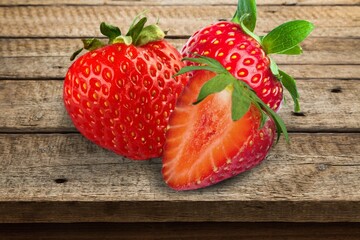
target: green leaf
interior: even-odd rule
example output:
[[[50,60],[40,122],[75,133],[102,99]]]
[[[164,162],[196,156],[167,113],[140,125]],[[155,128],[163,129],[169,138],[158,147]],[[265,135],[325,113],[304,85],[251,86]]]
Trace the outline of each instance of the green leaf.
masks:
[[[277,53],[279,54],[290,55],[299,55],[303,53],[303,51],[300,45],[297,45],[292,48],[287,50],[286,50],[282,52]]]
[[[144,27],[138,36],[136,41],[135,44],[137,46],[141,46],[146,44],[150,42],[156,41],[164,39],[165,35],[165,33],[161,30],[159,26],[155,25],[151,25]]]
[[[81,53],[81,51],[85,49],[90,51],[95,50],[104,46],[106,45],[98,39],[94,38],[89,38],[87,39],[82,39],[83,44],[83,48],[81,48],[76,51],[71,55],[70,59],[71,61],[75,59],[77,55]]]
[[[232,79],[227,76],[224,74],[219,74],[207,81],[202,87],[195,103],[193,104],[197,104],[199,103],[208,96],[215,93],[220,92],[226,88],[226,87],[232,83]]]
[[[262,43],[264,49],[267,54],[280,53],[290,49],[302,42],[312,31],[314,29],[314,25],[308,21],[302,20],[294,20],[296,21],[291,21],[283,24],[277,27],[270,32],[263,38]]]
[[[278,77],[278,78],[280,77],[279,70],[279,69],[275,61],[270,57],[269,56],[270,62],[270,69],[274,76]]]
[[[109,39],[109,43],[110,43],[117,37],[121,35],[121,32],[119,28],[115,26],[108,24],[104,22],[103,21],[100,25],[100,30],[103,35],[108,37]]]
[[[260,122],[259,129],[263,128],[266,122],[268,117],[266,113],[265,113],[260,105],[257,101],[257,100],[252,98],[252,95],[252,94],[256,94],[254,91],[253,93],[251,93],[249,97],[251,98],[249,99],[252,99],[252,104],[254,104],[261,113],[261,117]]]
[[[294,102],[294,111],[296,112],[300,112],[299,96],[299,95],[296,84],[296,80],[289,75],[284,72],[280,70],[279,72],[281,77],[281,81],[283,85],[289,92]]]
[[[127,45],[128,46],[132,44],[133,42],[133,40],[131,36],[124,36],[123,35],[116,37],[113,41],[113,43],[123,43]]]
[[[146,16],[146,14],[149,10],[147,9],[143,11],[136,15],[133,20],[129,28],[130,29],[134,27],[134,26],[142,16]]]
[[[245,20],[250,16],[246,14],[244,15],[240,18],[240,25],[243,31],[248,35],[253,38],[261,45],[261,39],[249,29],[248,28],[245,24]]]
[[[240,82],[241,81],[237,80],[233,83],[234,90],[233,88],[232,99],[232,104],[231,108],[232,114],[232,121],[236,121],[242,118],[248,111],[250,107],[251,103],[251,99],[247,96],[246,91],[250,91],[242,86],[241,86]]]
[[[143,29],[146,22],[147,22],[147,18],[146,17],[142,17],[137,23],[130,27],[130,28],[126,36],[131,36],[134,43],[135,42],[136,42],[140,33]]]
[[[198,70],[206,70],[214,72],[219,74],[224,73],[229,73],[226,70],[217,60],[203,56],[199,55],[196,55],[199,57],[195,58],[183,58],[182,61],[188,61],[201,64],[200,66],[188,66],[184,67],[177,73],[173,76],[175,77],[184,73],[193,71]]]
[[[172,76],[175,77],[176,77],[185,73],[197,70],[205,70],[209,71],[216,72],[216,69],[212,67],[208,66],[186,66],[182,68],[177,72],[177,73]]]
[[[94,38],[89,38],[91,39],[84,39],[82,40],[84,47],[84,49],[91,51],[102,47],[106,45],[98,39]]]
[[[268,118],[267,114],[262,111],[261,112],[261,121],[259,129],[260,127],[260,129],[263,128]]]
[[[248,17],[244,20],[244,24],[246,28],[252,32],[253,32],[256,26],[257,14],[256,5],[256,1],[254,0],[238,0],[238,4],[236,13],[231,21],[240,24],[241,20],[240,20],[244,15],[248,15]]]
[[[284,94],[283,97],[283,106],[287,106],[287,102],[288,102],[287,98]]]
[[[259,98],[258,98],[256,94],[253,95],[255,96],[253,96],[265,111],[274,121],[277,129],[277,142],[278,142],[281,135],[282,132],[287,142],[289,142],[289,138],[287,130],[285,124],[279,115],[276,113],[266,104]]]
[[[212,58],[207,57],[200,55],[195,55],[198,57],[194,58],[188,58],[186,57],[181,60],[186,61],[192,61],[190,62],[198,63],[203,65],[207,65],[213,67],[214,69],[218,69],[216,71],[217,73],[221,73],[223,72],[227,73],[226,69],[221,65],[221,63],[216,60]]]
[[[80,52],[84,49],[82,48],[79,49],[72,54],[70,58],[70,61],[73,61],[76,57],[79,53],[80,55]]]

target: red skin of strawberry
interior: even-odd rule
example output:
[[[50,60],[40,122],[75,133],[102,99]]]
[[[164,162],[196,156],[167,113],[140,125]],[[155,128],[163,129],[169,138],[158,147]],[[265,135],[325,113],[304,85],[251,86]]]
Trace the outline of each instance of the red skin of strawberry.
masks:
[[[175,109],[170,118],[166,143],[164,149],[162,174],[166,183],[172,188],[176,190],[191,190],[205,187],[229,178],[254,167],[264,160],[274,141],[275,127],[273,120],[270,117],[260,130],[260,113],[259,109],[252,105],[247,113],[237,121],[231,120],[231,90],[226,89],[219,93],[210,95],[201,102],[196,105],[193,104],[196,100],[202,86],[209,79],[215,74],[205,71],[197,71],[192,78],[182,94],[179,98]]]
[[[280,107],[283,97],[283,90],[281,82],[277,80],[270,70],[270,61],[266,54],[257,41],[243,32],[239,24],[222,21],[206,27],[198,31],[192,36],[189,39],[182,49],[182,53],[183,57],[194,57],[193,54],[198,54],[216,59],[235,77],[242,80],[252,87],[261,100],[274,110],[277,111]],[[187,65],[193,65],[193,62],[187,62]]]
[[[177,99],[188,79],[184,74],[175,78],[171,77],[183,66],[179,52],[164,40],[160,40],[138,47],[121,43],[113,44],[87,53],[80,57],[71,65],[65,78],[63,95],[65,106],[76,128],[87,138],[97,144],[116,153],[132,159],[143,160],[161,156],[169,117],[173,110]]]

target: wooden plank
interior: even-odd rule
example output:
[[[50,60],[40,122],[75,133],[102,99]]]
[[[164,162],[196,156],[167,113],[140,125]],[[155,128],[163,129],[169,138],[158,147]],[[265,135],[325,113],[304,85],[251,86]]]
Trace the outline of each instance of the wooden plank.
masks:
[[[53,57],[12,57],[0,58],[0,66],[4,66],[0,70],[0,79],[63,79],[68,69],[72,63],[69,59],[69,57],[59,57],[55,56]],[[310,78],[327,79],[359,79],[360,75],[360,69],[358,65],[312,65],[305,62],[300,62],[298,58],[296,62],[304,65],[289,65],[279,64],[279,67],[284,71],[298,79]]]
[[[359,81],[353,80],[346,81],[340,80],[304,80],[298,81],[298,87],[300,92],[302,111],[306,116],[296,116],[292,114],[292,102],[290,96],[286,95],[289,103],[281,108],[280,114],[287,125],[289,131],[322,132],[358,132],[360,128],[360,109],[358,103],[360,103],[360,88]],[[64,108],[62,98],[62,81],[49,81],[51,80],[39,81],[35,80],[29,81],[17,81],[0,81],[0,107],[2,114],[0,114],[0,132],[72,132],[76,131]]]
[[[176,1],[170,0],[138,0],[134,1],[128,0],[60,0],[56,1],[48,0],[0,0],[0,6],[32,5],[105,5],[140,5],[144,6],[153,5],[215,5],[235,5],[237,1],[233,0],[199,0],[195,1],[189,0]],[[257,3],[259,5],[359,5],[360,2],[357,0],[258,0]]]
[[[328,64],[333,65],[356,64],[360,64],[360,47],[357,47],[358,43],[358,39],[330,38],[308,38],[302,45],[304,52],[302,56],[296,56],[276,55],[274,57],[279,64]],[[56,57],[54,56],[68,57],[77,49],[82,46],[80,39],[71,39],[67,38],[63,39],[43,38],[36,39],[27,38],[23,39],[15,38],[5,38],[0,40],[0,55],[3,57]],[[180,51],[183,45],[186,43],[187,39],[167,39],[170,43]]]
[[[291,134],[292,144],[288,145],[282,141],[274,147],[265,161],[253,170],[211,187],[196,191],[176,192],[167,187],[163,181],[160,173],[161,162],[158,158],[147,161],[133,161],[125,159],[96,146],[77,134],[0,134],[0,147],[0,222],[152,222],[175,221],[247,221],[338,222],[360,222],[360,190],[358,186],[360,179],[360,134]]]
[[[84,240],[115,239],[130,239],[134,240],[153,239],[180,239],[196,239],[213,240],[224,239],[271,240],[324,240],[322,239],[333,240],[345,239],[348,240],[356,240],[360,239],[360,223],[181,223],[177,222],[175,223],[87,223],[65,224],[0,224],[0,233],[2,240],[20,240],[47,239],[67,240],[70,239]]]
[[[109,22],[123,27],[129,26],[132,20],[142,9],[137,6],[35,6],[29,6],[25,7],[0,7],[0,24],[2,27],[0,37],[60,37],[99,36],[99,32],[98,27],[101,21]],[[359,37],[360,29],[358,22],[360,15],[360,6],[260,6],[258,9],[259,15],[258,28],[257,33],[263,34],[271,29],[287,20],[296,19],[306,19],[313,22],[316,28],[312,34],[313,37]],[[156,22],[158,17],[160,17],[160,24],[163,29],[167,29],[171,35],[180,36],[184,36],[191,35],[195,29],[199,29],[221,18],[231,18],[235,10],[235,6],[193,6],[190,8],[186,6],[147,6],[149,22]]]

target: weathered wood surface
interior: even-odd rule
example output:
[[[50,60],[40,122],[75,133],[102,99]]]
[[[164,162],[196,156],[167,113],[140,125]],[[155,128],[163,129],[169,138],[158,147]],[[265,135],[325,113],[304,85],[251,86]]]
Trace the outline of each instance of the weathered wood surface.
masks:
[[[66,70],[70,65],[69,55],[82,44],[79,39],[51,39],[47,38],[43,39],[6,39],[0,39],[0,54],[4,57],[0,59],[0,65],[3,66],[0,70],[0,78],[5,79],[60,79],[64,77]],[[360,76],[360,68],[355,64],[360,64],[360,48],[355,48],[360,42],[356,39],[345,39],[337,38],[333,39],[319,38],[310,38],[303,43],[305,53],[301,56],[275,56],[276,60],[281,64],[292,65],[282,67],[296,78],[319,78],[358,79]],[[172,44],[179,49],[187,41],[184,39],[168,39]],[[319,65],[315,67],[312,65]]]
[[[297,81],[301,97],[302,112],[306,116],[297,116],[292,114],[292,102],[290,96],[286,95],[289,103],[281,108],[280,114],[286,123],[289,131],[303,132],[357,132],[360,128],[360,108],[355,103],[360,101],[360,85],[358,80],[349,80],[349,81],[329,79],[324,80],[313,79]],[[0,108],[3,112],[0,115],[0,132],[72,132],[76,131],[63,105],[62,96],[62,81],[54,80],[31,80],[18,80],[16,81],[0,81]]]
[[[360,44],[358,39],[336,38],[309,38],[301,44],[305,52],[300,56],[275,55],[274,57],[277,63],[285,64],[312,64],[323,65],[327,64],[331,65],[360,64]],[[30,57],[65,57],[65,59],[60,59],[69,65],[69,56],[82,45],[81,39],[71,39],[67,38],[63,39],[45,38],[0,38],[0,54],[4,59],[0,60],[3,63],[0,65],[6,64],[9,72],[15,67],[6,63],[8,57],[15,57],[19,58]],[[182,46],[186,43],[187,39],[168,39],[169,42],[179,50],[181,50]]]
[[[153,239],[162,239],[166,240],[183,239],[216,240],[221,239],[238,240],[242,239],[251,240],[357,240],[360,239],[360,223],[354,223],[349,224],[339,223],[331,223],[327,224],[317,223],[220,223],[215,223],[113,223],[103,223],[53,224],[8,224],[0,225],[0,234],[3,240],[9,239],[15,240],[51,239],[64,240],[75,239],[79,240],[120,239],[130,239],[134,240]]]
[[[159,159],[142,162],[136,162],[122,158],[96,146],[77,134],[0,134],[1,157],[0,180],[0,222],[60,222],[117,221],[121,222],[152,221],[314,221],[322,222],[343,221],[360,221],[360,190],[358,186],[360,179],[360,153],[360,134],[291,134],[293,144],[288,145],[282,141],[271,151],[266,161],[254,169],[222,183],[203,190],[186,192],[175,192],[165,185],[160,175],[161,163]]]
[[[98,147],[83,138],[72,125],[62,104],[62,80],[70,63],[68,56],[80,46],[79,38],[100,36],[98,26],[102,20],[127,28],[132,18],[144,9],[149,9],[150,22],[159,17],[161,26],[169,32],[168,40],[179,49],[196,29],[225,18],[230,19],[235,9],[236,1],[230,0],[215,1],[127,0],[63,0],[57,1],[41,0],[0,0],[0,219],[0,223],[43,222],[149,222],[187,221],[230,222],[238,221],[253,222],[257,221],[302,222],[360,222],[360,109],[359,104],[360,80],[360,0],[259,0],[259,17],[257,33],[264,34],[279,24],[292,19],[308,19],[317,26],[311,37],[303,43],[305,53],[298,57],[280,56],[276,58],[282,69],[297,78],[301,96],[302,110],[305,116],[295,116],[291,114],[291,100],[280,112],[291,133],[291,145],[285,144],[283,140],[273,148],[266,161],[254,169],[210,188],[188,192],[174,192],[165,185],[161,176],[161,159],[154,159],[143,162],[130,161]],[[322,228],[301,228],[295,235],[284,229],[273,239],[358,239],[358,225],[343,225],[338,228],[334,225],[326,224],[332,233]],[[251,228],[245,239],[262,239],[272,231],[261,225],[262,232]],[[222,229],[210,228],[214,231],[208,237],[220,235]],[[229,238],[239,239],[238,235],[228,234]],[[346,230],[353,231],[355,235],[346,235]],[[183,234],[181,228],[169,227]],[[243,227],[232,225],[229,230]],[[4,238],[2,234],[0,224],[0,239]],[[171,233],[164,238],[171,239]]]
[[[3,68],[0,68],[0,79],[55,79],[64,79],[64,77],[68,68],[71,64],[69,57],[25,57],[13,58],[0,58],[0,64]],[[326,79],[360,79],[360,69],[358,65],[313,65],[305,63],[306,64],[290,65],[279,64],[280,69],[281,69],[297,79],[307,79],[311,78]]]
[[[60,0],[56,1],[50,0],[16,0],[18,1],[10,0],[0,0],[0,6],[32,5],[105,5],[140,5],[144,6],[151,5],[196,5],[235,5],[235,2],[232,0],[199,0],[195,1],[191,0],[176,1],[170,0],[138,0],[134,1],[130,0]],[[257,3],[259,5],[322,5],[320,6],[329,5],[360,5],[360,0],[258,0]]]
[[[0,7],[0,25],[2,29],[0,33],[0,37],[61,37],[100,36],[97,26],[99,26],[101,21],[106,21],[125,28],[129,26],[132,20],[137,14],[143,10],[137,6],[38,6]],[[257,32],[263,34],[287,20],[296,19],[306,19],[313,22],[316,28],[312,34],[313,37],[359,37],[360,27],[358,23],[360,16],[360,6],[260,6],[258,10],[259,16]],[[156,22],[160,15],[160,26],[164,29],[168,29],[170,35],[179,36],[186,36],[191,35],[194,31],[220,19],[232,17],[235,10],[235,6],[213,6],[206,5],[202,6],[144,6],[148,11],[149,21]]]

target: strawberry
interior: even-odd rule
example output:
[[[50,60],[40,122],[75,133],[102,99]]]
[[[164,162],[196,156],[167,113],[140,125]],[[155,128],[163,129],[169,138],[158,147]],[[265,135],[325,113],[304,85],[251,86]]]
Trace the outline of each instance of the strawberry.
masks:
[[[196,58],[186,58],[185,60],[196,62],[203,66],[187,67],[180,70],[178,74],[194,70],[209,70],[195,72],[178,100],[175,109],[170,118],[164,150],[162,171],[164,179],[169,186],[176,190],[190,190],[205,187],[236,175],[255,166],[263,160],[274,142],[275,128],[277,128],[278,138],[280,133],[284,133],[287,140],[288,136],[284,123],[271,108],[266,105],[246,83],[235,78],[216,60],[200,56]]]
[[[286,54],[299,54],[303,52],[298,44],[307,37],[313,29],[313,25],[306,21],[300,20],[289,22],[278,27],[264,37],[258,37],[253,33],[256,23],[256,4],[254,0],[239,0],[238,9],[232,21],[223,21],[212,24],[199,30],[192,35],[182,49],[182,53],[183,57],[191,57],[197,54],[213,58],[220,62],[233,76],[247,83],[266,104],[276,111],[279,109],[283,98],[283,85],[289,90],[293,98],[295,105],[295,111],[300,111],[298,100],[298,95],[295,82],[292,78],[285,73],[279,71],[275,63],[268,55],[273,53]],[[192,62],[187,62],[187,65],[192,65]]]
[[[231,89],[226,89],[216,94],[211,95],[197,105],[192,105],[200,91],[202,85],[212,77],[212,73],[199,71],[194,74],[185,90],[179,99],[175,110],[171,117],[169,124],[170,127],[167,133],[163,159],[163,166],[162,173],[167,184],[174,189],[179,190],[190,190],[205,187],[236,175],[257,165],[260,161],[264,159],[274,141],[275,127],[274,122],[269,119],[261,129],[260,126],[260,112],[253,104],[242,118],[237,121],[233,121],[231,117]]]
[[[177,99],[188,79],[185,75],[173,78],[171,77],[184,65],[181,61],[181,57],[178,51],[163,39],[165,34],[161,31],[157,25],[144,26],[146,19],[145,17],[132,25],[128,33],[124,36],[118,28],[104,23],[101,24],[100,29],[103,34],[109,38],[109,43],[105,44],[96,39],[83,40],[85,49],[91,50],[78,58],[69,68],[64,82],[63,95],[65,106],[76,128],[87,138],[97,144],[116,153],[132,159],[142,160],[161,156],[165,137],[165,133],[170,115],[174,108]],[[72,59],[82,50],[80,49],[72,55]]]
[[[281,82],[271,73],[270,66],[270,61],[266,54],[257,41],[246,34],[238,24],[230,22],[219,22],[202,29],[193,35],[182,49],[182,56],[189,57],[194,53],[210,57],[219,61],[225,66],[228,71],[238,78],[243,80],[250,85],[262,100],[275,110],[279,109],[283,96],[283,91]]]
[[[291,76],[278,69],[277,64],[267,55],[273,53],[299,54],[301,50],[299,43],[314,29],[312,24],[304,20],[289,22],[281,25],[263,37],[258,37],[253,32],[255,25],[256,15],[255,0],[239,0],[237,12],[232,22],[221,22],[204,28],[193,35],[183,49],[184,59],[188,65],[180,70],[176,76],[190,71],[192,76],[183,93],[179,98],[174,111],[170,118],[164,150],[162,174],[165,181],[170,187],[176,190],[190,190],[206,187],[236,175],[252,168],[263,161],[274,143],[275,130],[277,134],[277,143],[282,132],[287,142],[289,141],[285,124],[275,111],[279,109],[283,96],[282,92],[283,86],[288,89],[295,103],[295,111],[299,111],[298,94],[295,81]]]

